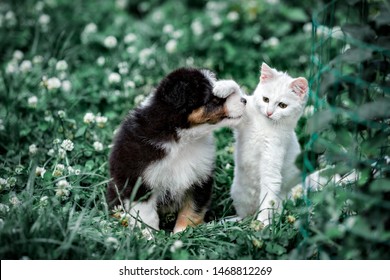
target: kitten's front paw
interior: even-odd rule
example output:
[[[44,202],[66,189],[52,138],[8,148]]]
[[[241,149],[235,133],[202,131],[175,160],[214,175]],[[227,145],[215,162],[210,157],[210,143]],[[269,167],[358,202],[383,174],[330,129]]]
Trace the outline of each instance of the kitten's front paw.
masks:
[[[219,80],[214,84],[213,93],[216,96],[221,98],[225,98],[229,96],[234,93],[237,93],[241,95],[241,91],[239,86],[235,81],[231,80]]]

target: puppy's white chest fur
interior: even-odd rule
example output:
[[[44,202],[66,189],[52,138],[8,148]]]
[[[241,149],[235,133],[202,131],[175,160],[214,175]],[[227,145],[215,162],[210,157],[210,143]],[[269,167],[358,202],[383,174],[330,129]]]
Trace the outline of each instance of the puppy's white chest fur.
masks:
[[[186,137],[182,137],[179,142],[173,142],[167,143],[162,146],[167,154],[164,158],[149,165],[144,172],[143,179],[152,187],[154,191],[164,194],[167,190],[171,193],[172,197],[175,197],[183,195],[185,191],[193,185],[207,179],[210,175],[213,169],[214,159],[214,147],[212,135],[208,135],[204,137],[196,139],[186,139]]]

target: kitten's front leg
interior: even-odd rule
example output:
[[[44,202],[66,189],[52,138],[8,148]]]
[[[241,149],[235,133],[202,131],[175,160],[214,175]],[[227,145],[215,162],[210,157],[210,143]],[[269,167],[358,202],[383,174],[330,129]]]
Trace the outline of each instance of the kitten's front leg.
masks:
[[[222,98],[226,98],[232,94],[235,93],[241,94],[240,88],[238,84],[235,81],[231,80],[220,80],[216,82],[215,83],[213,89],[213,94],[218,97]]]
[[[283,152],[284,149],[280,146],[277,146],[277,150],[271,151],[265,154],[262,161],[260,165],[260,195],[259,199],[260,203],[260,211],[256,219],[261,221],[265,224],[269,224],[269,223],[272,218],[273,213],[279,206],[281,200],[280,195],[282,183],[282,176],[281,171],[283,164],[284,153]]]

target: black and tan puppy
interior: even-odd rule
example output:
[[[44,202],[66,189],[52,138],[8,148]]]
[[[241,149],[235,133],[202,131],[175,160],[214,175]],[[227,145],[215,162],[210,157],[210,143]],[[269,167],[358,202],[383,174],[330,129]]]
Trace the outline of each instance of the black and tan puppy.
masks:
[[[137,218],[155,229],[159,229],[159,219],[158,212],[168,209],[178,213],[174,232],[182,231],[188,226],[202,223],[211,198],[215,153],[212,131],[217,128],[236,124],[244,112],[246,100],[242,98],[239,86],[233,80],[226,80],[216,81],[213,73],[207,70],[201,70],[189,68],[181,68],[171,73],[161,81],[157,88],[143,104],[131,112],[123,122],[115,139],[110,158],[110,174],[113,179],[109,185],[107,195],[110,206],[121,205],[133,216],[129,224],[133,224]],[[134,190],[137,180],[140,184]]]

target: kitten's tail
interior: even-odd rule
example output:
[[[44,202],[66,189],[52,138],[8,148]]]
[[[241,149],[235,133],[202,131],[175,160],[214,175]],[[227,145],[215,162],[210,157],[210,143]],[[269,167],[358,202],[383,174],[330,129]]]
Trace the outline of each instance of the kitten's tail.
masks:
[[[303,191],[307,192],[308,190],[313,191],[318,191],[330,184],[337,185],[345,185],[353,183],[359,181],[359,174],[356,170],[352,170],[344,175],[337,174],[339,173],[334,174],[334,166],[330,166],[314,172],[304,178],[303,182],[296,185],[292,190],[292,195],[294,198],[294,189],[296,193],[296,191],[300,189]]]

